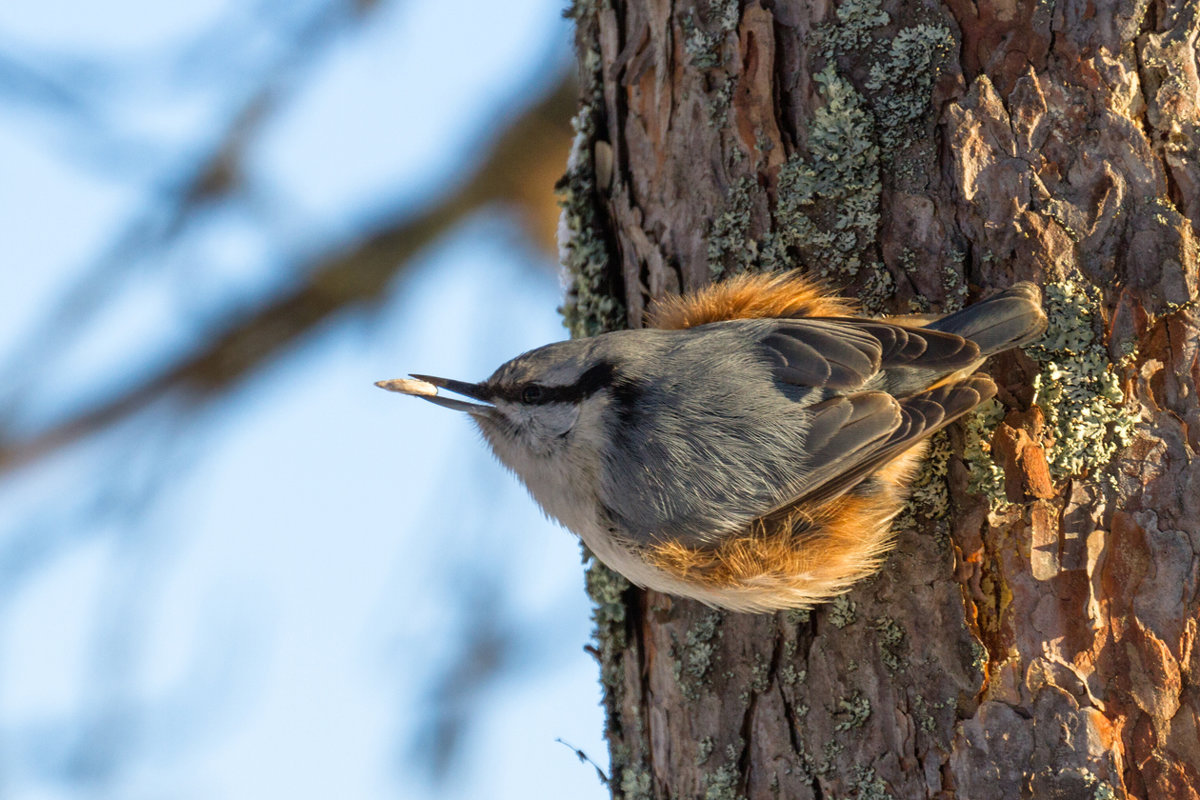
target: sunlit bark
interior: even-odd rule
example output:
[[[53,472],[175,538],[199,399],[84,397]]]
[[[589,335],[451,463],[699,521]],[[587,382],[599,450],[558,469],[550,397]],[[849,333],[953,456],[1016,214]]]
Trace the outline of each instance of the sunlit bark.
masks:
[[[579,1],[574,9],[584,87],[575,156],[566,180],[566,263],[583,278],[569,308],[577,329],[641,324],[648,299],[743,269],[801,267],[820,273],[883,313],[948,309],[1019,279],[1044,285],[1053,326],[1043,345],[989,363],[1004,407],[952,430],[933,457],[883,573],[812,614],[736,615],[632,588],[598,567],[589,578],[597,604],[597,644],[609,715],[613,795],[628,798],[1200,798],[1200,648],[1195,647],[1200,600],[1200,427],[1196,233],[1200,218],[1197,52],[1200,3],[807,2],[712,0]]]

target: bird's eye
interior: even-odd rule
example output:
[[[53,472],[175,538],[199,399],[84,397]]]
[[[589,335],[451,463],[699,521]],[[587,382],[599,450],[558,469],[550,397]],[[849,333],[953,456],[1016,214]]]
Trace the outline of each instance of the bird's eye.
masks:
[[[526,385],[522,390],[521,397],[523,402],[527,404],[536,403],[542,399],[543,395],[543,388],[536,384],[530,384]]]

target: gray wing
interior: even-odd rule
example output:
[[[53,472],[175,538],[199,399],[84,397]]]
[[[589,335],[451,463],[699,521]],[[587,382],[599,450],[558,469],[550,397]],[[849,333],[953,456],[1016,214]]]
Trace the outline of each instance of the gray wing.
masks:
[[[860,425],[829,425],[827,418],[833,415],[824,410],[818,415],[819,424],[833,429],[824,443],[817,443],[814,436],[809,436],[816,448],[810,450],[812,457],[803,488],[788,505],[797,502],[821,503],[835,498],[852,488],[890,460],[955,420],[995,394],[996,388],[992,380],[985,375],[973,375],[958,383],[945,385],[898,401],[899,423],[885,436],[863,436]],[[842,414],[841,407],[858,399],[862,394],[825,401],[836,414]]]
[[[1047,322],[1041,306],[1041,291],[1035,284],[1021,282],[991,297],[929,323],[929,328],[953,333],[975,341],[985,355],[1028,344],[1044,332]]]
[[[778,320],[760,341],[773,363],[776,380],[799,387],[823,389],[837,394],[811,408],[813,419],[805,443],[804,474],[787,505],[797,501],[822,502],[844,493],[893,458],[995,394],[995,385],[986,376],[973,376],[932,389],[926,388],[947,376],[976,366],[982,358],[977,344],[954,333],[894,325],[880,320],[815,318],[800,320]]]
[[[900,396],[920,391],[944,376],[976,364],[982,358],[978,346],[969,340],[952,333],[900,326],[877,320],[812,318],[799,320],[773,320],[759,342],[773,365],[775,378],[785,384],[844,392],[860,389],[881,389]]]
[[[614,527],[640,542],[673,539],[700,546],[796,500],[832,498],[853,487],[873,470],[979,402],[990,390],[972,379],[930,392],[921,391],[938,379],[979,361],[978,349],[960,336],[855,319],[738,321],[674,336],[688,368],[675,373],[675,380],[620,385],[611,409],[613,437],[599,499]],[[901,395],[895,387],[918,383],[920,389]],[[772,368],[768,376],[761,371],[764,362]]]

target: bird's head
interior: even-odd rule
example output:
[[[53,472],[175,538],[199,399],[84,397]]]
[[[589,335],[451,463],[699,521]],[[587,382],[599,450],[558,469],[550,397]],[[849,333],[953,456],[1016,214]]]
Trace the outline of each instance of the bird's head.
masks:
[[[616,373],[612,354],[594,339],[555,343],[527,352],[502,365],[485,381],[472,383],[426,375],[376,383],[382,388],[419,397],[433,403],[469,414],[477,424],[500,459],[519,474],[526,475],[530,460],[550,459],[569,448],[588,425],[599,424],[600,411],[611,396]],[[466,399],[444,396],[437,390],[446,390]]]

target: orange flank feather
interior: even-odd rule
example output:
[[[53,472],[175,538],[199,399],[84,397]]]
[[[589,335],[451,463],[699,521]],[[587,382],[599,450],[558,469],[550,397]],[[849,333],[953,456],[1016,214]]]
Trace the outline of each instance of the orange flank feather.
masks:
[[[656,301],[650,309],[648,326],[661,329],[685,329],[713,322],[737,319],[817,317],[844,317],[856,314],[858,309],[852,301],[838,297],[820,283],[798,272],[781,273],[744,273],[685,296],[674,296]]]
[[[748,612],[811,607],[844,593],[855,583],[877,572],[895,539],[890,524],[905,502],[909,481],[927,446],[924,440],[896,458],[842,496],[817,506],[799,502],[753,522],[740,535],[729,536],[711,547],[695,547],[672,541],[648,547],[643,555],[655,567],[691,587],[689,594],[709,603]]]

